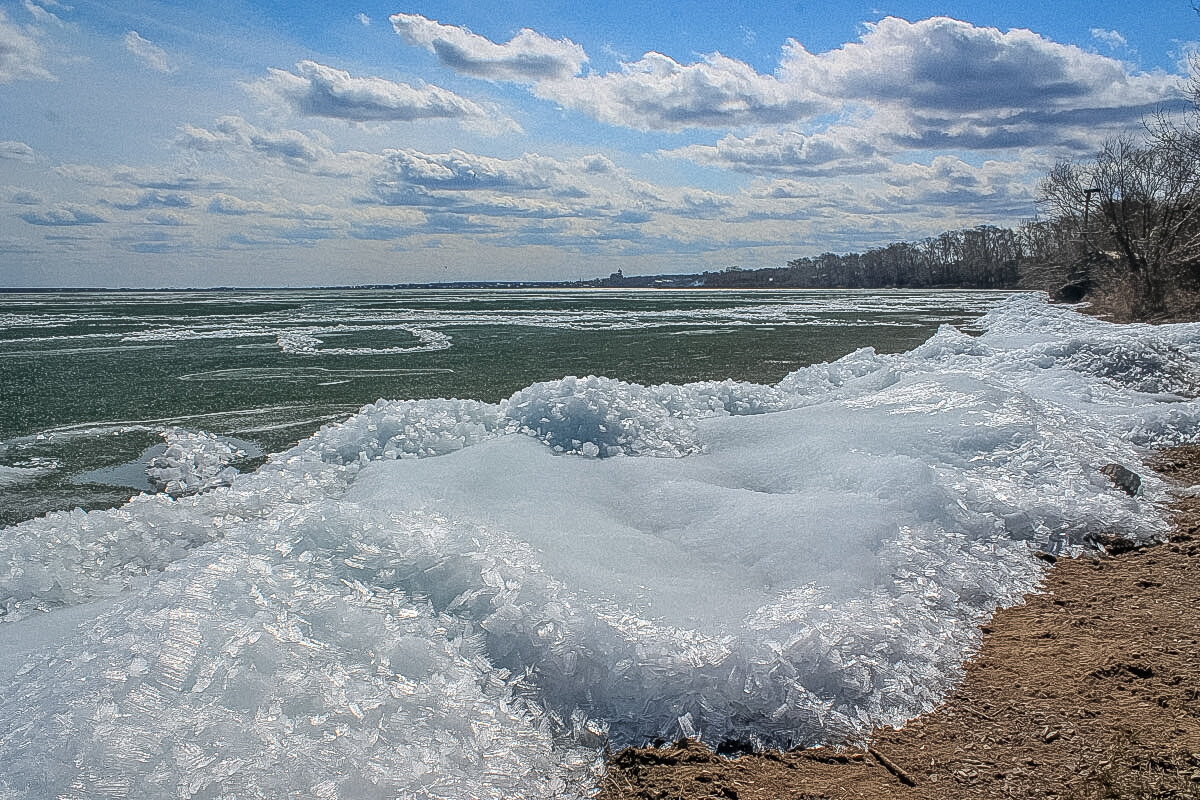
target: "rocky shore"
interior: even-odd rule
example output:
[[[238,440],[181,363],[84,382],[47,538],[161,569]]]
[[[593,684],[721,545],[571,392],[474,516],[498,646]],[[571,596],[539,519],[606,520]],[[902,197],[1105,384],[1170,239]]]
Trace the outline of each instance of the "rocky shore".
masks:
[[[1185,446],[1162,453],[1153,467],[1180,487],[1172,508],[1173,530],[1168,543],[1059,560],[1039,593],[1028,597],[1025,604],[998,612],[985,630],[981,649],[969,662],[964,682],[938,709],[898,730],[876,730],[868,746],[757,753],[729,760],[688,739],[660,748],[626,749],[611,756],[600,800],[782,799],[985,798],[1200,798],[1200,499],[1186,488],[1200,484],[1200,446]]]

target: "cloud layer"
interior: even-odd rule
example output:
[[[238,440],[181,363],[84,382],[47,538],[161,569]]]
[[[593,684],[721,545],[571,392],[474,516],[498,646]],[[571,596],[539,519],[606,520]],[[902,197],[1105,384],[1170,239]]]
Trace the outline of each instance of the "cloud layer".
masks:
[[[61,6],[66,23],[41,5],[0,15],[0,89],[18,111],[36,104],[0,141],[0,244],[38,268],[109,255],[111,264],[158,264],[152,257],[170,253],[173,263],[227,264],[272,254],[282,275],[301,262],[316,276],[329,264],[372,264],[392,281],[423,277],[395,274],[396,263],[478,264],[481,277],[522,277],[553,263],[578,275],[777,264],[812,251],[858,249],[984,223],[1011,224],[1032,214],[1037,180],[1058,157],[1088,156],[1108,134],[1137,126],[1144,114],[1183,104],[1180,75],[1138,71],[1122,61],[1022,30],[1003,31],[942,17],[913,22],[890,17],[865,25],[855,40],[820,53],[783,38],[773,65],[765,69],[719,52],[683,56],[661,52],[590,60],[582,44],[523,28],[503,42],[416,14],[393,14],[391,33],[347,12],[339,30],[362,47],[357,51],[290,54],[279,64],[249,59],[208,75],[195,108],[165,108],[161,97],[183,98],[204,61],[175,29],[169,51],[125,25],[95,34],[96,52],[72,52],[87,36],[75,11]],[[89,147],[73,151],[61,132],[80,129],[57,121],[81,114],[80,91],[112,90],[113,142],[143,136],[143,147],[121,146],[102,159]],[[1130,50],[1122,32],[1097,28],[1089,42],[1103,50]],[[97,64],[108,70],[96,87],[82,89]],[[173,112],[163,128],[139,124]],[[380,55],[364,43],[381,40],[391,49]],[[394,59],[401,40],[412,48]]]

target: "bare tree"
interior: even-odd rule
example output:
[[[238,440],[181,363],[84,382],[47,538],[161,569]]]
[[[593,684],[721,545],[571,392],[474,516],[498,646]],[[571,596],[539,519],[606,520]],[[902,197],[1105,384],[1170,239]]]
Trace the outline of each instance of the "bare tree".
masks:
[[[1041,201],[1051,214],[1077,222],[1081,237],[1088,249],[1115,249],[1134,294],[1135,310],[1146,316],[1164,311],[1167,291],[1173,281],[1200,256],[1200,138],[1189,124],[1178,124],[1162,114],[1148,125],[1144,143],[1128,134],[1109,139],[1091,162],[1059,162],[1040,184]]]

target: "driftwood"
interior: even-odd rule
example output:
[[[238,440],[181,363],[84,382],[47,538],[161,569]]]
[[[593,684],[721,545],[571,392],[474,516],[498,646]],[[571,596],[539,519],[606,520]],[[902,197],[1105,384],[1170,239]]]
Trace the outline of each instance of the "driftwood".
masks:
[[[869,747],[868,751],[880,764],[897,778],[902,783],[908,786],[915,786],[916,782],[914,778],[904,770],[880,752],[874,747]]]

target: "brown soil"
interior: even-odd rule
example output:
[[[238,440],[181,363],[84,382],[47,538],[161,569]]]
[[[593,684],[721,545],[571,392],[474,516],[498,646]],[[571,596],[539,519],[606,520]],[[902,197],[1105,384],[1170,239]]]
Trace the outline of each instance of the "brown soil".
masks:
[[[1179,498],[1174,505],[1174,529],[1169,543],[1112,555],[1060,560],[1050,572],[1041,593],[1028,597],[1025,604],[998,612],[985,630],[981,650],[968,664],[965,680],[941,707],[898,730],[876,730],[867,749],[819,749],[761,753],[728,760],[687,739],[663,748],[627,749],[612,756],[599,798],[790,800],[916,798],[1190,798],[1200,800],[1200,498]],[[1155,466],[1164,475],[1187,485],[1200,484],[1200,446],[1164,452]]]

